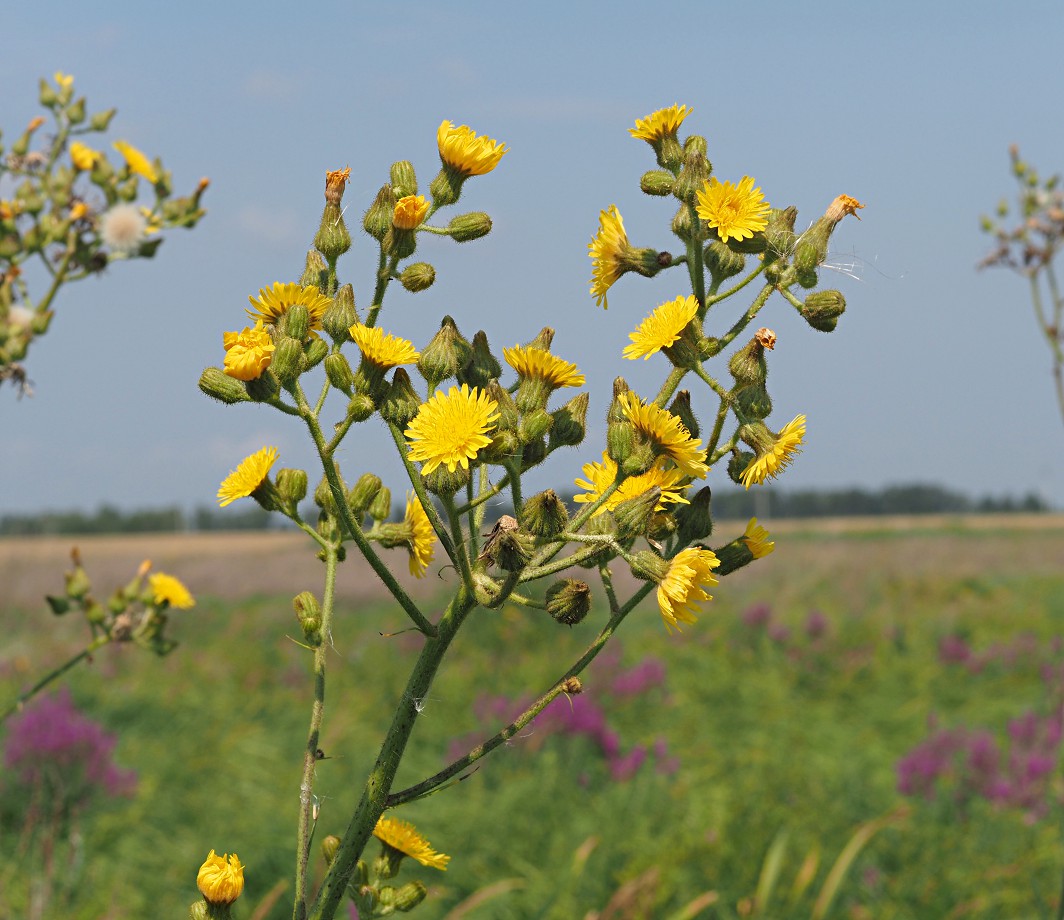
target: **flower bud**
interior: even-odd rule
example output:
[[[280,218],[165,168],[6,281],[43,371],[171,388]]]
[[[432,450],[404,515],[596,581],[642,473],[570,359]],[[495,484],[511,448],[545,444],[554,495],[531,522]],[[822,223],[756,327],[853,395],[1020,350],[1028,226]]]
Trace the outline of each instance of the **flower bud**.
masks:
[[[345,187],[350,175],[350,168],[342,170],[330,171],[327,175],[325,196],[326,202],[319,228],[314,241],[315,248],[323,254],[328,262],[334,264],[339,257],[351,248],[351,237],[346,225],[341,204]]]
[[[493,464],[506,464],[511,462],[521,454],[522,447],[515,431],[503,428],[497,428],[490,444],[483,449],[483,458],[485,462]]]
[[[248,395],[252,400],[260,402],[268,402],[276,398],[280,391],[280,382],[272,370],[267,369],[260,376],[253,380],[244,382],[244,386]]]
[[[448,470],[445,464],[440,464],[430,473],[422,477],[427,490],[436,495],[445,496],[452,496],[461,489],[465,488],[469,481],[470,475],[468,468],[458,465],[453,472]]]
[[[403,367],[397,367],[393,373],[393,379],[381,399],[379,411],[384,420],[403,430],[414,420],[421,406],[421,400],[413,387],[408,373]]]
[[[672,193],[675,179],[672,173],[666,170],[652,170],[645,173],[640,179],[640,188],[646,195],[666,197]]]
[[[316,250],[312,249],[307,252],[304,270],[299,281],[300,287],[315,286],[324,293],[327,289],[328,273],[327,265],[322,255]]]
[[[514,401],[508,390],[500,385],[496,379],[491,379],[484,389],[490,398],[496,402],[499,415],[497,430],[507,430],[516,433],[520,424],[520,416]]]
[[[328,835],[322,840],[321,847],[321,851],[327,865],[331,865],[340,846],[341,840],[338,836],[332,835]]]
[[[500,378],[502,371],[501,365],[491,352],[486,333],[482,329],[476,333],[472,342],[472,353],[470,361],[458,372],[457,379],[459,384],[467,384],[471,387],[485,389],[491,380]]]
[[[306,305],[297,303],[290,306],[277,321],[277,331],[301,342],[306,339],[309,329],[310,318],[308,309]]]
[[[294,597],[293,604],[295,613],[307,641],[314,647],[320,645],[322,638],[321,632],[322,620],[320,607],[317,600],[311,592],[305,591]]]
[[[687,205],[681,203],[672,220],[671,225],[672,232],[681,240],[685,243],[689,242],[694,238],[693,225],[690,210]]]
[[[694,206],[696,202],[696,192],[702,190],[708,181],[712,170],[712,166],[707,158],[704,150],[698,149],[701,145],[687,143],[685,147],[683,165],[674,185],[673,194],[676,198],[687,205]]]
[[[845,299],[840,291],[832,290],[813,292],[807,296],[800,314],[813,329],[825,332],[831,332],[836,328],[839,316],[845,311]]]
[[[678,526],[679,545],[684,546],[705,538],[711,535],[713,527],[711,512],[711,491],[709,487],[704,486],[690,498],[689,504],[678,506],[674,511]]]
[[[351,397],[354,378],[352,370],[346,357],[339,353],[328,354],[325,360],[325,371],[328,379],[332,385],[347,395]]]
[[[107,130],[118,109],[112,108],[92,115],[89,120],[89,125],[92,131],[99,132],[103,132]]]
[[[548,444],[548,452],[552,452],[557,449],[564,446],[574,446],[582,443],[586,434],[586,417],[589,405],[589,396],[588,392],[582,392],[570,400],[561,408],[552,413],[553,421],[550,430]]]
[[[521,418],[518,430],[519,441],[524,444],[544,437],[548,432],[553,421],[553,417],[543,409],[536,408],[526,414]]]
[[[620,503],[611,511],[618,525],[617,538],[625,544],[647,533],[650,519],[661,499],[662,489],[658,486],[654,486],[640,495]]]
[[[338,289],[334,298],[323,314],[322,323],[324,329],[337,345],[350,340],[349,328],[361,321],[356,309],[353,288],[351,284],[345,284]]]
[[[307,493],[308,481],[308,475],[304,470],[285,468],[278,471],[276,478],[277,489],[285,501],[291,504],[293,509],[304,499]]]
[[[763,386],[767,377],[767,364],[764,357],[765,347],[756,335],[744,347],[735,353],[729,361],[729,370],[739,386],[759,385]]]
[[[428,890],[424,883],[415,880],[407,883],[395,890],[393,901],[394,908],[401,912],[410,912],[426,898]]]
[[[613,383],[613,397],[607,413],[607,423],[627,422],[628,418],[619,398],[629,392],[630,388],[626,381],[623,377],[618,376]]]
[[[396,199],[400,198],[417,195],[417,180],[413,165],[408,161],[397,161],[390,167],[390,176],[392,189]]]
[[[389,184],[381,187],[374,201],[363,217],[363,226],[367,233],[382,243],[391,228],[395,205],[397,198]]]
[[[349,401],[347,408],[347,415],[352,418],[355,423],[363,422],[372,416],[376,410],[376,406],[373,399],[370,395],[363,393],[355,393]]]
[[[450,222],[446,230],[455,242],[461,243],[474,240],[487,235],[492,230],[492,222],[490,216],[483,212],[472,212],[456,216]]]
[[[420,354],[417,364],[418,369],[429,385],[428,389],[430,396],[443,380],[453,377],[472,359],[472,347],[462,336],[451,316],[445,316],[439,331]]]
[[[314,336],[303,348],[304,359],[302,365],[302,372],[311,369],[319,364],[329,353],[329,347],[325,341],[319,337]]]
[[[199,380],[199,387],[204,394],[223,403],[230,404],[249,400],[248,391],[243,383],[224,373],[221,368],[209,367],[203,371]]]
[[[553,490],[548,489],[530,497],[525,501],[522,511],[522,526],[539,543],[548,542],[563,532],[569,521],[568,511],[564,503]]]
[[[772,400],[763,384],[755,384],[741,389],[734,394],[737,407],[742,415],[748,419],[764,420],[772,412]]]
[[[42,106],[50,108],[57,104],[58,100],[58,95],[50,82],[41,77],[39,84],[39,102]]]
[[[368,509],[368,512],[371,518],[379,523],[386,521],[390,518],[392,506],[390,489],[386,486],[382,486],[374,497]]]
[[[566,579],[554,582],[548,589],[545,596],[547,612],[559,623],[570,626],[576,625],[586,618],[591,606],[591,589],[585,582],[574,579]]]
[[[337,511],[337,507],[333,495],[331,486],[325,473],[319,481],[316,487],[313,497],[315,503],[326,512],[334,515]],[[333,467],[342,488],[346,489],[341,475],[334,461]]]
[[[218,910],[213,908],[205,900],[201,899],[190,905],[189,912],[189,920],[213,920],[218,914]]]
[[[85,121],[86,115],[85,98],[81,97],[75,102],[67,107],[66,113],[71,125],[76,125]]]
[[[527,470],[539,464],[546,458],[547,452],[545,439],[542,438],[530,441],[524,444],[521,453],[523,471]]]
[[[300,341],[290,336],[278,336],[270,368],[283,386],[291,386],[302,371],[303,357],[302,345]]]
[[[698,439],[699,434],[699,426],[691,405],[691,396],[690,391],[685,389],[678,392],[670,406],[668,411],[678,417],[692,438]]]
[[[745,266],[745,257],[742,253],[734,252],[729,246],[717,241],[712,241],[706,245],[704,252],[704,263],[714,283],[718,284],[742,272]]]
[[[379,477],[371,473],[365,473],[359,479],[348,494],[348,502],[352,515],[356,522],[361,522],[382,489],[382,482]],[[390,494],[387,500],[390,506]]]
[[[539,349],[545,351],[549,351],[555,335],[555,331],[553,327],[545,326],[540,331],[535,338],[526,343],[525,347]]]
[[[399,276],[400,283],[408,292],[415,293],[427,290],[434,283],[436,276],[435,270],[431,264],[424,262],[418,262],[407,266]]]
[[[670,569],[670,562],[651,550],[644,550],[635,554],[634,558],[629,561],[632,573],[638,578],[645,581],[654,581],[660,583]]]
[[[767,225],[763,232],[766,244],[766,253],[771,253],[777,256],[787,256],[794,248],[795,235],[793,231],[798,213],[794,205],[784,209],[771,209],[768,216]]]
[[[611,514],[599,514],[592,517],[583,530],[586,534],[600,536],[617,534],[617,523]],[[582,568],[593,569],[608,562],[613,554],[613,549],[608,545],[604,545],[602,548],[584,558],[578,563]]]
[[[743,484],[742,475],[751,462],[755,460],[756,456],[753,452],[735,449],[733,451],[727,467],[727,473],[730,479],[737,484]]]

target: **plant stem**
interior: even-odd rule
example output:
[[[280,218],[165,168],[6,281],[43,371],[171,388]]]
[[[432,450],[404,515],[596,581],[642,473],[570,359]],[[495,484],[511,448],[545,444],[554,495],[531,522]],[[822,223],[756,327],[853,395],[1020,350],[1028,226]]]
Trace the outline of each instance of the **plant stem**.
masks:
[[[663,384],[654,402],[658,406],[664,408],[665,404],[672,396],[682,380],[688,371],[688,368],[674,367]]]
[[[768,284],[759,293],[748,309],[725,335],[720,338],[720,345],[722,349],[732,342],[750,323],[767,301],[769,297],[776,289],[775,285]]]
[[[14,713],[21,710],[26,702],[84,659],[90,658],[93,652],[107,644],[111,641],[111,637],[105,634],[97,637],[85,648],[63,664],[49,672],[28,690],[21,694],[4,710],[0,714],[0,724]]]

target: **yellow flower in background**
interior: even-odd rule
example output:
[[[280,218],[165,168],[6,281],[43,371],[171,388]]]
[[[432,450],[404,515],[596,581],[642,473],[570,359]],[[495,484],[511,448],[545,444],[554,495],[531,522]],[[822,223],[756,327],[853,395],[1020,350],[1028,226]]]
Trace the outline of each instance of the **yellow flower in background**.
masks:
[[[698,440],[694,439],[678,417],[653,403],[643,403],[634,392],[628,391],[619,397],[622,408],[636,430],[654,443],[658,453],[667,457],[689,478],[704,478],[709,468],[705,462],[706,454]]]
[[[806,417],[800,414],[780,431],[771,447],[751,461],[741,475],[742,484],[748,489],[753,484],[761,484],[768,478],[775,478],[791,463],[800,451],[806,428]]]
[[[65,90],[71,88],[75,78],[71,75],[65,74],[60,71],[56,71],[54,75],[54,79],[56,83],[60,88]]]
[[[745,175],[736,186],[729,182],[722,183],[714,177],[710,178],[702,190],[697,192],[697,213],[708,225],[716,230],[721,241],[726,242],[730,239],[742,240],[752,237],[754,233],[765,229],[770,206],[764,199],[760,189],[754,187],[754,179]]]
[[[758,524],[756,517],[750,519],[742,538],[741,538],[755,559],[762,558],[774,551],[775,545],[768,540],[769,535],[767,530]]]
[[[417,361],[419,354],[410,341],[384,332],[380,327],[369,327],[357,322],[349,328],[350,335],[366,360],[380,368],[385,369]]]
[[[88,216],[90,212],[88,205],[85,202],[77,201],[72,206],[70,210],[69,217],[70,221],[78,221]]]
[[[414,859],[424,866],[445,871],[451,857],[434,851],[428,841],[420,835],[412,824],[401,820],[381,817],[372,833],[386,845]]]
[[[541,348],[516,345],[511,348],[503,348],[504,360],[523,378],[530,378],[544,381],[551,388],[583,386],[585,378],[574,363],[568,362]]]
[[[595,516],[612,509],[624,501],[637,497],[655,487],[661,488],[661,496],[655,510],[663,510],[666,504],[680,503],[690,504],[684,494],[687,487],[684,474],[674,467],[668,466],[665,458],[659,458],[649,470],[642,474],[625,479],[596,512]],[[616,464],[604,450],[601,463],[588,463],[581,468],[586,480],[576,479],[574,484],[590,491],[575,496],[574,501],[578,503],[594,503],[614,483],[617,471]]]
[[[674,344],[697,313],[698,309],[698,300],[692,295],[676,297],[676,300],[663,303],[652,312],[629,337],[633,344],[626,347],[624,351],[624,357],[630,360],[637,360],[640,356],[647,360],[655,353]]]
[[[236,854],[218,856],[213,848],[197,873],[197,885],[204,898],[212,904],[230,904],[239,898],[244,888],[243,866]]]
[[[76,169],[82,171],[88,171],[92,169],[101,156],[101,153],[79,142],[75,141],[70,146],[69,151],[72,162]]]
[[[408,545],[410,573],[419,578],[424,577],[433,559],[436,534],[419,498],[415,495],[408,494],[405,518],[405,523],[411,528],[412,538]]]
[[[721,564],[712,551],[701,548],[688,548],[677,554],[671,561],[668,571],[658,584],[657,597],[660,611],[667,630],[679,629],[679,623],[693,623],[697,621],[694,614],[700,602],[713,599],[703,588],[719,584],[712,570]]]
[[[446,395],[440,390],[427,402],[423,404],[405,432],[410,444],[409,459],[423,462],[422,473],[427,474],[443,464],[452,474],[460,464],[465,469],[480,449],[492,442],[487,433],[495,428],[498,417],[498,404],[485,393],[462,384],[461,389],[453,385]]]
[[[320,329],[323,315],[326,309],[332,302],[330,298],[320,293],[318,287],[314,285],[303,287],[296,283],[275,282],[271,288],[260,289],[258,300],[249,294],[249,301],[254,309],[245,310],[251,319],[269,325],[276,324],[289,308],[297,304],[306,305],[310,317],[309,328],[313,330]]]
[[[657,111],[642,119],[636,119],[635,128],[628,130],[632,138],[642,139],[650,143],[654,143],[669,135],[675,136],[684,119],[693,111],[687,105],[674,105]]]
[[[264,329],[260,320],[253,328],[247,326],[240,332],[223,332],[223,345],[226,353],[224,360],[224,372],[231,377],[243,381],[255,380],[270,366],[275,346],[271,337]]]
[[[593,261],[593,274],[590,284],[590,294],[596,298],[596,304],[608,309],[607,291],[624,273],[622,259],[629,246],[621,215],[614,204],[607,209],[600,212],[599,230],[588,246],[589,254]]]
[[[168,603],[171,608],[188,609],[195,605],[195,600],[184,584],[176,577],[159,572],[149,576],[149,585],[153,595],[153,599],[156,604]]]
[[[493,171],[508,149],[505,145],[486,136],[478,137],[474,131],[466,125],[454,126],[452,122],[444,120],[438,129],[437,138],[440,157],[445,165],[466,176],[483,175]]]
[[[250,496],[263,482],[267,477],[271,468],[277,459],[278,451],[276,447],[265,447],[244,459],[221,483],[217,495],[219,506],[224,507],[238,499]]]
[[[397,229],[406,230],[414,230],[422,223],[430,207],[424,196],[409,195],[399,199],[394,206],[392,223]]]
[[[118,140],[113,143],[113,147],[123,156],[129,169],[134,173],[143,177],[153,184],[158,181],[158,177],[152,164],[144,154],[124,140]]]

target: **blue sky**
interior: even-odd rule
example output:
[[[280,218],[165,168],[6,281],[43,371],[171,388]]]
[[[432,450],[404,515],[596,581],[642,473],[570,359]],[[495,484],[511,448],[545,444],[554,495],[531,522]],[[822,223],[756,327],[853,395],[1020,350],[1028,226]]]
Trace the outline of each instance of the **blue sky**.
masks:
[[[52,330],[29,354],[34,399],[16,401],[9,387],[0,392],[0,511],[211,503],[219,481],[241,458],[267,443],[280,447],[282,465],[312,467],[312,454],[296,421],[259,407],[214,405],[195,388],[202,367],[222,362],[221,333],[242,327],[247,295],[275,280],[295,280],[320,216],[325,170],[351,165],[346,201],[353,226],[396,158],[413,160],[424,188],[437,170],[435,130],[444,117],[504,141],[512,148],[494,174],[468,183],[460,206],[490,212],[496,224],[489,238],[461,247],[432,239],[418,250],[438,271],[436,286],[424,294],[390,293],[383,324],[421,345],[445,312],[469,335],[484,327],[497,353],[549,324],[558,330],[553,349],[586,372],[596,426],[584,448],[555,455],[539,482],[565,485],[599,452],[610,380],[623,372],[638,391],[659,383],[665,362],[621,362],[628,334],[653,306],[676,295],[674,276],[621,279],[604,313],[589,296],[587,246],[601,209],[616,203],[634,244],[672,248],[670,204],[639,193],[639,175],[654,165],[649,148],[626,133],[636,118],[675,102],[694,108],[682,132],[705,134],[716,175],[726,180],[752,174],[773,205],[795,204],[803,228],[840,192],[858,197],[867,208],[839,226],[821,286],[842,289],[849,305],[835,335],[814,333],[777,297],[760,316],[781,340],[769,364],[777,427],[801,412],[808,416],[807,447],[780,483],[790,488],[935,482],[973,494],[1034,491],[1064,506],[1064,436],[1052,392],[1048,351],[1039,339],[1022,278],[974,267],[987,248],[977,219],[1013,190],[1006,149],[1013,141],[1045,174],[1064,168],[1064,125],[1058,117],[1064,4],[1053,3],[847,3],[501,4],[158,4],[57,2],[42,15],[24,3],[5,11],[0,123],[9,139],[36,111],[36,80],[59,69],[74,75],[91,108],[119,107],[111,134],[163,158],[181,193],[209,175],[208,216],[195,231],[172,233],[155,260],[123,265],[63,290]],[[349,480],[372,468],[400,493],[404,486],[384,431],[373,428],[348,447],[340,462]],[[363,234],[340,266],[361,305],[369,301],[376,250]]]

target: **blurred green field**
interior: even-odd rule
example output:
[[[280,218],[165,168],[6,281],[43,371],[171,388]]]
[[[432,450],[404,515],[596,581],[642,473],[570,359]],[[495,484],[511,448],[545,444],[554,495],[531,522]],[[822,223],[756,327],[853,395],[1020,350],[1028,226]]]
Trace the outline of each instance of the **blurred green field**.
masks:
[[[871,834],[848,867],[828,916],[857,918],[1052,917],[1064,874],[1060,769],[1056,769],[1040,815],[975,798],[960,807],[950,792],[930,802],[898,793],[896,762],[929,734],[929,716],[942,727],[986,728],[1005,744],[1007,722],[1031,710],[1048,715],[1060,705],[1060,647],[1053,638],[1064,635],[1064,520],[1057,516],[1032,526],[872,524],[862,530],[800,523],[774,529],[777,553],[723,581],[698,624],[668,637],[652,599],[626,621],[620,633],[620,657],[591,670],[585,691],[604,708],[622,748],[668,746],[627,779],[617,780],[589,739],[530,729],[490,756],[466,782],[398,811],[453,860],[446,874],[405,863],[400,879],[420,877],[432,890],[416,917],[525,919],[811,917],[837,857],[862,825]],[[0,779],[0,919],[184,917],[196,894],[194,873],[210,848],[240,853],[248,883],[236,915],[247,919],[278,884],[291,878],[300,768],[311,696],[310,655],[297,644],[290,597],[200,598],[196,609],[173,616],[178,650],[159,661],[134,648],[108,649],[67,680],[78,706],[119,736],[115,760],[139,774],[134,798],[99,801],[51,856],[60,869],[44,903],[38,886],[42,852],[23,832],[8,780]],[[475,613],[425,704],[397,785],[406,786],[441,768],[452,739],[486,737],[500,726],[477,716],[476,700],[527,695],[543,690],[590,641],[604,618],[600,611],[570,630],[531,610]],[[413,659],[417,635],[382,637],[407,625],[388,604],[345,600],[337,617],[317,786],[321,809],[318,836],[342,831]],[[79,646],[81,626],[32,607],[1,609],[0,703]],[[614,678],[649,658],[664,662],[663,683],[635,696],[609,692]],[[941,660],[940,641],[959,636],[986,661],[979,669]],[[232,563],[234,583],[254,585],[254,557]],[[288,891],[257,919],[291,917]],[[807,626],[813,612],[824,614],[826,633],[812,637]],[[806,888],[794,886],[804,862],[811,877]]]

